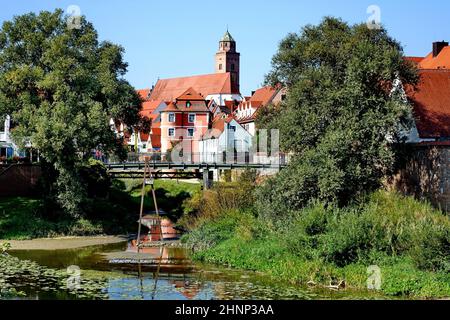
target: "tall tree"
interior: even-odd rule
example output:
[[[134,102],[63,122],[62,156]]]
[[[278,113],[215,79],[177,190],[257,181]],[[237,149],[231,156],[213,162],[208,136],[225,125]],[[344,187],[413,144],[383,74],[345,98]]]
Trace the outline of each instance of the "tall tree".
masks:
[[[280,212],[287,209],[299,209],[313,199],[344,204],[358,195],[379,187],[382,177],[391,172],[396,160],[395,142],[401,142],[401,132],[410,126],[411,107],[401,98],[401,90],[394,90],[394,84],[400,80],[405,84],[414,84],[417,80],[416,68],[404,59],[401,45],[389,36],[385,29],[370,29],[364,24],[351,26],[339,19],[327,17],[317,26],[306,26],[300,34],[289,34],[280,44],[278,52],[273,59],[273,67],[266,81],[273,85],[281,83],[288,88],[288,97],[280,107],[261,113],[258,126],[280,129],[281,147],[295,155],[291,165],[260,191],[262,210],[266,210],[268,202],[273,204],[273,210]]]
[[[67,24],[67,18],[61,9],[54,12],[42,12],[37,15],[32,13],[14,17],[12,21],[4,22],[0,32],[0,115],[10,114],[16,125],[13,131],[13,138],[21,147],[30,146],[40,151],[44,176],[46,199],[50,199],[66,212],[76,216],[82,213],[83,198],[86,194],[86,187],[80,178],[79,170],[90,156],[93,149],[99,149],[106,153],[123,153],[123,143],[115,136],[110,127],[109,120],[113,118],[131,127],[142,120],[139,115],[142,105],[141,99],[132,87],[123,77],[127,70],[127,65],[123,60],[123,48],[109,42],[99,42],[97,33],[92,24],[82,16],[76,29]]]

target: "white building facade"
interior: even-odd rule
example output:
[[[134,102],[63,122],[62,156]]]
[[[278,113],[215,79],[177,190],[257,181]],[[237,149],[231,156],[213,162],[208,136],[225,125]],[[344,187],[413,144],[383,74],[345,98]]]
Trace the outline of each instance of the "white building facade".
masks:
[[[6,159],[10,158],[14,156],[18,156],[19,152],[17,147],[13,142],[10,135],[11,124],[11,120],[10,116],[6,116],[5,120],[0,122],[0,158],[4,158]]]
[[[233,118],[229,118],[225,119],[216,119],[211,129],[205,134],[200,142],[199,146],[201,157],[201,161],[205,163],[220,163],[225,162],[233,163],[238,162],[243,163],[248,162],[248,157],[252,147],[252,135],[247,131]]]

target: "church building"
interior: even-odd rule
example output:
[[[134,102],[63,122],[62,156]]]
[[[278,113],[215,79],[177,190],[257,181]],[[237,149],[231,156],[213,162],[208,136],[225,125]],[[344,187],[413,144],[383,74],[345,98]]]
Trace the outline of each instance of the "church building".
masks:
[[[215,56],[215,73],[211,74],[158,80],[158,81],[150,93],[149,100],[156,101],[172,102],[178,97],[182,95],[186,90],[191,89],[204,97],[208,101],[213,100],[218,106],[226,106],[228,101],[238,103],[244,100],[240,92],[240,54],[237,50],[236,42],[229,32],[227,31],[220,41],[218,51]]]

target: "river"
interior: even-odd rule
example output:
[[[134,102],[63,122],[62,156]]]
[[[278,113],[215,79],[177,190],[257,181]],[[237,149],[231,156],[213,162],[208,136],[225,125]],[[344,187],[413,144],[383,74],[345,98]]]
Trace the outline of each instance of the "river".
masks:
[[[146,250],[146,259],[142,264],[133,263],[133,252],[126,252],[129,246],[126,242],[112,245],[96,246],[78,249],[47,251],[34,250],[30,251],[11,251],[10,254],[22,260],[30,260],[48,268],[64,270],[71,266],[75,266],[81,270],[80,278],[86,273],[97,275],[107,279],[103,288],[104,299],[115,300],[231,300],[266,300],[279,299],[286,300],[293,299],[298,300],[321,299],[381,299],[385,298],[374,293],[363,292],[333,291],[326,289],[320,290],[274,282],[263,274],[195,263],[189,259],[189,253],[186,249],[172,248],[155,248]],[[41,279],[34,284],[19,288],[27,294],[21,299],[38,299],[42,300],[65,299],[83,299],[56,288],[52,288]]]

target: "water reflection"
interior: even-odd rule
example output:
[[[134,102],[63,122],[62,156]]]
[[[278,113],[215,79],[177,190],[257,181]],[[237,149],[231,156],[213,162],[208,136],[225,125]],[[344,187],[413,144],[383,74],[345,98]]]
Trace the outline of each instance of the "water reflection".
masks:
[[[138,254],[135,249],[127,243],[116,245],[102,246],[73,250],[43,251],[19,251],[11,253],[21,259],[31,260],[49,268],[65,270],[69,265],[78,265],[85,273],[94,271],[97,276],[105,279],[105,285],[103,291],[107,299],[116,300],[209,300],[213,299],[222,300],[246,300],[253,299],[260,300],[281,299],[286,300],[293,299],[297,300],[325,298],[346,298],[349,293],[319,293],[297,286],[289,286],[268,280],[264,275],[231,269],[199,264],[195,264],[189,260],[189,252],[183,249],[166,247],[146,248]],[[76,299],[76,296],[70,295],[56,287],[52,290],[42,290],[38,281],[27,289],[27,299]],[[366,296],[359,294],[357,298]]]

